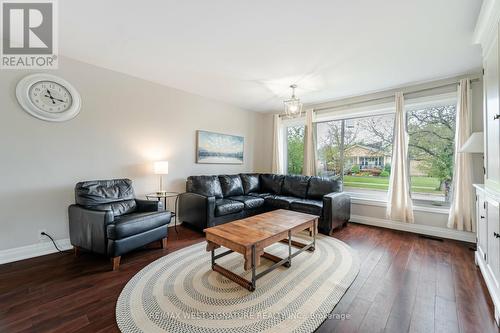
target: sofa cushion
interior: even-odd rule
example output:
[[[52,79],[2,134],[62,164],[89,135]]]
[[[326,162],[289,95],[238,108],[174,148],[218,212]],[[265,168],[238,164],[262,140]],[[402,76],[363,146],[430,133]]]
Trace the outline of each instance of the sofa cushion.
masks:
[[[87,207],[91,207],[102,204],[126,200],[130,200],[134,199],[134,193],[131,179],[114,179],[112,180],[106,180],[86,181],[77,183],[75,187],[75,199],[76,203]]]
[[[245,209],[253,209],[258,208],[264,205],[264,199],[260,197],[252,196],[234,196],[227,199],[232,200],[238,201],[243,203]]]
[[[280,194],[284,176],[283,175],[269,174],[261,174],[260,177],[261,192],[267,192],[273,194]]]
[[[289,205],[291,210],[315,215],[322,216],[323,204],[324,203],[320,200],[301,199],[303,200],[298,200],[293,202]]]
[[[136,201],[133,199],[129,200],[126,200],[108,203],[92,206],[92,209],[103,210],[110,210],[112,211],[114,216],[117,217],[125,214],[129,214],[134,212],[136,210],[137,206]]]
[[[225,199],[217,199],[215,203],[215,216],[220,216],[241,212],[244,208],[244,204],[241,202],[233,200]]]
[[[220,183],[222,190],[223,196],[226,197],[234,196],[243,195],[243,187],[241,179],[239,175],[220,175],[219,178]]]
[[[142,233],[156,228],[168,224],[171,218],[171,213],[168,211],[163,211],[159,212],[152,212],[131,214],[125,215],[115,219],[114,223],[107,225],[107,234],[109,239],[117,240]]]
[[[278,195],[272,195],[265,198],[265,204],[270,207],[277,209],[289,209],[292,202],[298,200],[297,198],[293,197],[284,196]]]
[[[198,194],[209,197],[213,196],[217,198],[222,198],[223,196],[221,187],[218,176],[190,176],[187,180],[186,187],[186,191],[189,192]]]
[[[340,179],[334,178],[330,179],[322,177],[317,177],[313,176],[315,177],[310,177],[308,190],[307,193],[307,198],[314,199],[321,199],[325,195],[334,192],[342,192],[342,183]]]
[[[240,174],[240,177],[242,181],[244,192],[245,196],[246,195],[252,192],[258,192],[260,191],[260,187],[259,174]]]
[[[308,185],[310,177],[306,176],[296,175],[288,175],[284,177],[282,188],[282,194],[296,197],[301,198],[306,198]]]

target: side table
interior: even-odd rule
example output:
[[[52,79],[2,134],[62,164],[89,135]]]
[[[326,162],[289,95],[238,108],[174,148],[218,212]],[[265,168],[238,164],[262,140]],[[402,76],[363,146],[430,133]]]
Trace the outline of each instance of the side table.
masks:
[[[167,210],[167,199],[171,198],[175,198],[174,210],[170,209],[172,218],[174,218],[174,229],[176,233],[178,233],[177,228],[177,213],[176,215],[177,209],[179,195],[182,193],[176,192],[169,192],[159,193],[153,192],[155,193],[150,193],[145,195],[147,199],[148,200],[155,199],[159,201],[163,199],[164,203],[164,210]]]

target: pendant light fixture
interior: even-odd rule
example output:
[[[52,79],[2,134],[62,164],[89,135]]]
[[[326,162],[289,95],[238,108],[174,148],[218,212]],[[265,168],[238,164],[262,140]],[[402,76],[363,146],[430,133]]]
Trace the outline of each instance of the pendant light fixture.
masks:
[[[292,90],[292,94],[291,99],[287,100],[284,101],[285,115],[290,118],[300,117],[302,113],[302,108],[303,104],[301,103],[300,99],[295,96],[295,90],[298,86],[296,84],[292,84],[290,87]]]

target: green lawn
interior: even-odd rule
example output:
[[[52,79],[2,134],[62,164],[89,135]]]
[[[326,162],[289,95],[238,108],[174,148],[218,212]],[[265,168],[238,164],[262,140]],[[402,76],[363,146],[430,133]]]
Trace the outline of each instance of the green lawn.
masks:
[[[344,178],[344,186],[349,187],[372,189],[387,190],[389,182],[389,177],[351,176],[346,175]],[[412,191],[416,192],[427,193],[442,193],[439,189],[439,179],[430,177],[413,176],[415,177],[411,177],[411,185]]]

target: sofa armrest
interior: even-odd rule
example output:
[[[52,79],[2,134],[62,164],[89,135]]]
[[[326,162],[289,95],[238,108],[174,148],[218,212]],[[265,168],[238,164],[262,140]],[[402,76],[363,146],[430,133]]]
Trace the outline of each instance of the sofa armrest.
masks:
[[[163,204],[162,202],[157,200],[153,201],[154,200],[135,199],[135,200],[137,207],[137,212],[151,212],[162,211],[163,209]]]
[[[69,219],[69,226],[70,240],[72,245],[78,247],[91,251],[103,254],[106,254],[107,250],[107,225],[114,222],[114,216],[112,210],[99,210],[91,209],[78,205],[70,205],[68,209]]]
[[[202,230],[208,226],[208,222],[214,217],[215,207],[215,197],[213,196],[209,197],[194,193],[184,193],[179,196],[178,208],[179,212],[179,221],[188,223]]]
[[[327,194],[323,198],[323,218],[319,225],[319,229],[324,233],[330,234],[332,230],[336,228],[349,221],[350,217],[351,207],[351,199],[349,195],[345,193],[341,192],[335,192]]]

